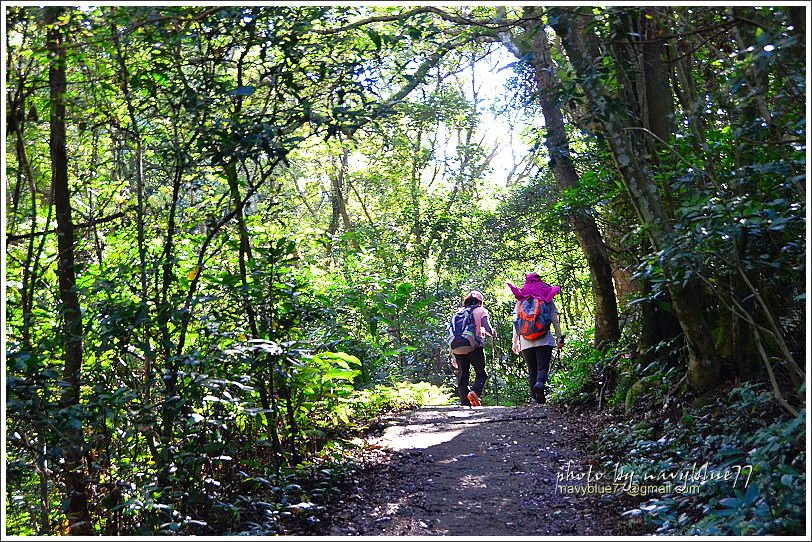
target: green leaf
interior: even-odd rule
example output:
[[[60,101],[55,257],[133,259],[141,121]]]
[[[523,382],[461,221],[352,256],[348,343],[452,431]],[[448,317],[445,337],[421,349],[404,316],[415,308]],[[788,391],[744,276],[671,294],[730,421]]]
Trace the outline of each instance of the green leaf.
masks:
[[[748,487],[746,493],[745,492],[744,504],[749,506],[753,504],[759,495],[759,486],[755,483],[751,483]]]
[[[353,381],[355,377],[359,375],[360,371],[335,368],[327,371],[322,377],[322,381],[325,382],[333,380],[344,380]]]

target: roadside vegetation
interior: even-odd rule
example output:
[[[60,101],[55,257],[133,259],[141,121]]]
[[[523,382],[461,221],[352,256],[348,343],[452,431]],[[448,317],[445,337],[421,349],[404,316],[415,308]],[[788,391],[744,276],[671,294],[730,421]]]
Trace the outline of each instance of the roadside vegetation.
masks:
[[[800,535],[803,531],[806,418],[806,166],[805,7],[427,6],[37,6],[4,4],[6,24],[5,318],[6,535],[306,534],[360,464],[361,436],[389,412],[451,401],[453,377],[447,354],[446,323],[468,290],[482,291],[499,339],[489,348],[486,405],[527,403],[524,367],[510,349],[512,297],[505,281],[520,283],[528,271],[563,289],[556,299],[568,343],[552,366],[551,401],[615,416],[595,442],[595,458],[607,466],[626,461],[645,474],[690,463],[753,467],[748,487],[706,483],[698,495],[663,495],[629,502],[630,533]],[[497,97],[481,85],[495,73],[510,75]]]

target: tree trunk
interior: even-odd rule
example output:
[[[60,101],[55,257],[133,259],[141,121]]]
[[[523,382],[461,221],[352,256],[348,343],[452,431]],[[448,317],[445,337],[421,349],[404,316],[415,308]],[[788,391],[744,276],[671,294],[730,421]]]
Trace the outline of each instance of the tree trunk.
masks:
[[[66,141],[66,108],[64,95],[67,91],[66,58],[61,27],[55,23],[65,9],[61,8],[46,8],[46,23],[51,25],[47,33],[47,49],[52,53],[49,71],[50,103],[50,152],[53,192],[56,215],[58,238],[58,258],[57,269],[62,322],[62,338],[64,346],[64,364],[62,379],[65,384],[60,399],[61,407],[66,411],[76,411],[80,401],[79,395],[83,358],[82,347],[83,331],[81,311],[76,286],[74,232],[68,178],[68,163]],[[81,419],[74,415],[62,428],[65,440],[63,472],[67,502],[65,509],[69,524],[66,532],[71,535],[88,536],[93,534],[83,462],[84,441]]]
[[[22,343],[26,349],[31,349],[31,331],[33,327],[33,309],[35,293],[36,274],[39,267],[38,263],[44,246],[40,241],[39,250],[35,252],[36,238],[33,234],[37,231],[38,220],[31,220],[31,236],[28,242],[28,248],[24,266],[23,267],[20,305],[22,312]],[[23,130],[23,125],[22,121],[16,125],[16,146],[18,164],[21,171],[20,177],[27,176],[31,187],[31,202],[30,217],[37,217],[38,212],[37,197],[37,191],[31,166],[27,156]],[[49,207],[47,226],[49,225],[53,206]],[[16,210],[12,211],[12,216],[18,216]]]
[[[348,213],[346,206],[347,199],[344,195],[343,190],[348,169],[349,147],[344,147],[341,152],[341,156],[335,174],[331,176],[331,181],[333,192],[334,220],[340,215],[346,232],[352,235],[351,240],[353,246],[357,252],[360,251],[360,243],[354,234],[354,227]],[[331,223],[331,230],[333,227],[333,223]]]
[[[641,62],[644,82],[646,111],[645,115],[647,127],[656,138],[653,144],[655,152],[662,149],[672,136],[673,128],[674,105],[673,94],[670,84],[670,73],[664,61],[664,56],[666,49],[663,41],[658,39],[660,30],[655,17],[661,8],[647,8],[641,16],[642,44]]]
[[[576,72],[588,103],[600,120],[603,127],[603,132],[610,146],[614,161],[640,221],[644,226],[655,250],[659,251],[667,246],[667,237],[672,229],[652,171],[645,156],[640,156],[640,149],[646,146],[633,136],[634,126],[624,111],[609,106],[612,99],[604,87],[595,68],[599,59],[593,58],[588,54],[585,42],[590,36],[585,32],[578,32],[572,21],[572,15],[567,8],[549,8],[553,28],[561,38],[567,54]],[[720,371],[720,361],[716,353],[712,336],[703,311],[697,301],[697,290],[692,285],[670,280],[668,286],[673,308],[682,328],[688,350],[688,384],[693,389],[702,389],[716,384]],[[668,261],[663,261],[663,273],[667,279],[674,275]]]
[[[539,93],[539,100],[545,121],[546,136],[545,143],[556,182],[560,191],[578,187],[579,177],[573,164],[561,108],[553,100],[554,94],[553,89],[558,82],[554,74],[555,66],[550,56],[549,46],[544,29],[540,27],[538,19],[538,9],[534,9],[536,17],[531,18],[523,24],[524,36],[530,36],[529,45],[533,53],[531,60]],[[617,302],[610,263],[605,243],[594,219],[584,212],[572,216],[571,223],[580,247],[585,255],[590,272],[595,310],[595,342],[597,346],[618,340],[620,336]]]
[[[248,277],[247,262],[252,256],[249,233],[245,224],[242,199],[239,192],[238,177],[236,162],[232,160],[225,165],[225,171],[233,203],[237,211],[236,216],[240,240],[238,259],[240,277],[245,293],[243,301],[249,325],[253,338],[259,338],[256,312],[251,298]]]
[[[647,8],[640,14],[639,25],[639,32],[641,39],[639,64],[642,75],[644,92],[638,105],[649,135],[646,139],[650,155],[654,163],[661,164],[659,154],[667,145],[673,134],[675,108],[670,73],[663,58],[667,50],[664,40],[658,39],[660,32],[657,16],[662,8]],[[641,354],[641,363],[653,362],[655,347],[662,342],[674,338],[681,330],[673,312],[665,310],[655,301],[644,301],[641,305],[642,324],[638,350]],[[669,202],[669,209],[673,211],[674,207],[673,199],[668,183],[664,182],[662,188]],[[641,291],[648,293],[652,290],[651,281],[643,277]],[[645,247],[650,247],[649,243],[644,242]],[[644,248],[643,254],[650,252]]]
[[[164,378],[165,394],[161,410],[162,426],[161,430],[162,450],[163,457],[159,460],[162,467],[161,482],[168,480],[168,470],[170,461],[168,455],[173,433],[173,425],[177,409],[176,390],[178,378],[178,362],[173,350],[173,341],[170,326],[172,315],[175,310],[174,301],[170,299],[170,290],[175,280],[175,239],[177,214],[179,195],[183,177],[183,165],[180,158],[176,158],[175,168],[170,206],[167,220],[166,237],[161,258],[162,273],[161,278],[161,288],[156,306],[158,310],[157,319],[161,342],[162,355],[164,362],[165,377]],[[179,354],[183,347],[180,343],[177,347]]]
[[[661,306],[661,302],[670,304],[670,297],[656,301],[647,300],[639,304],[641,321],[637,350],[640,362],[645,365],[653,362],[656,356],[655,349],[661,342],[670,340],[676,337],[681,331],[680,325],[673,312],[666,310]],[[652,293],[652,281],[643,278],[640,283],[640,296],[647,299]],[[651,247],[648,238],[643,237],[640,252],[645,255],[650,253]]]

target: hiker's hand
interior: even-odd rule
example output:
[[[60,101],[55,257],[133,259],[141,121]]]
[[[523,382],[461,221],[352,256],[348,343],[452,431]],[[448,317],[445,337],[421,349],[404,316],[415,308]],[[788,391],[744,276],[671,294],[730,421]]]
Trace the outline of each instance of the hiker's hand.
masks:
[[[512,350],[514,354],[520,354],[520,347],[519,345],[514,343],[512,347]]]
[[[556,344],[557,349],[561,350],[564,346],[563,338],[559,338],[559,339]]]

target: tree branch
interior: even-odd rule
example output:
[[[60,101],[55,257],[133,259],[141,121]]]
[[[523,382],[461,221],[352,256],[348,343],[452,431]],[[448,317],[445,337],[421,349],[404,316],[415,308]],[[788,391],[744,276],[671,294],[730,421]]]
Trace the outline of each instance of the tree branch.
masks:
[[[505,20],[499,19],[470,19],[457,15],[452,14],[448,12],[432,6],[421,6],[398,14],[374,16],[363,19],[340,27],[329,29],[313,29],[312,32],[322,35],[326,35],[333,34],[357,28],[377,22],[387,22],[398,21],[419,14],[433,14],[438,16],[443,20],[460,25],[481,27],[488,30],[499,31],[505,31],[516,26],[521,23],[524,19]]]
[[[114,220],[125,216],[125,212],[119,212],[112,215],[102,218],[74,225],[75,229],[92,227],[96,225]],[[45,231],[26,233],[28,234],[11,235],[7,236],[7,243],[10,243],[39,236],[46,235],[57,232],[57,228],[53,228]]]
[[[193,17],[186,18],[175,16],[166,16],[150,18],[139,22],[125,29],[121,34],[128,34],[146,25],[166,21],[178,21],[185,24],[197,21],[202,19],[221,10],[225,9],[225,5],[218,7],[213,7],[205,10]]]

